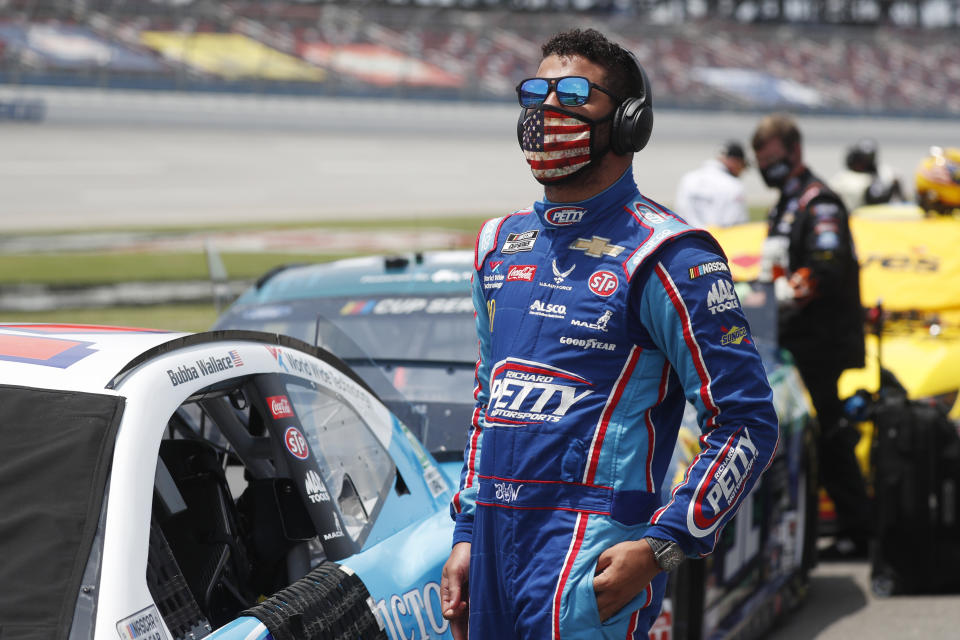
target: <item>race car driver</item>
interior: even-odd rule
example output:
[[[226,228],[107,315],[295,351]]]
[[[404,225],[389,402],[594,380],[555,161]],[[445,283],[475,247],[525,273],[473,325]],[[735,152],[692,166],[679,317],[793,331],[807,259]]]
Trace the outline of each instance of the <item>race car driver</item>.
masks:
[[[459,490],[453,498],[454,545],[442,575],[442,603],[456,638],[489,639],[530,638],[645,638],[659,611],[668,572],[687,556],[705,556],[770,461],[779,435],[770,390],[721,250],[707,232],[693,228],[637,190],[631,167],[633,153],[645,147],[653,124],[650,85],[634,56],[593,29],[557,34],[543,46],[537,76],[519,83],[518,139],[534,177],[545,186],[544,198],[528,209],[485,223],[478,236],[473,287],[480,352],[476,375],[476,403]],[[660,498],[686,401],[695,405],[702,431],[701,451],[667,501]]]

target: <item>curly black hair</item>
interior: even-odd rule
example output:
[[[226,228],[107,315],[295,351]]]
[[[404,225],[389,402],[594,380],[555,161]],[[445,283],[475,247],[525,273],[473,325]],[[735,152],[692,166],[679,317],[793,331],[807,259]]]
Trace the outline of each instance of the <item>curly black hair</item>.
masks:
[[[605,87],[621,98],[640,97],[643,92],[643,82],[636,70],[636,64],[626,49],[608,39],[597,30],[591,28],[586,30],[576,29],[562,32],[555,35],[542,45],[541,50],[543,58],[553,55],[563,57],[580,56],[604,68],[606,73]]]

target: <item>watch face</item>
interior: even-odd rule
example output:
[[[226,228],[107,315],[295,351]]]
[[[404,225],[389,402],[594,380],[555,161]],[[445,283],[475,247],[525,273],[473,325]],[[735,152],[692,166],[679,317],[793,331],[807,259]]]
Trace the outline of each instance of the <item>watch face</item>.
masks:
[[[663,570],[668,572],[677,568],[685,558],[685,556],[680,546],[675,543],[671,543],[665,548],[657,554],[657,562]]]

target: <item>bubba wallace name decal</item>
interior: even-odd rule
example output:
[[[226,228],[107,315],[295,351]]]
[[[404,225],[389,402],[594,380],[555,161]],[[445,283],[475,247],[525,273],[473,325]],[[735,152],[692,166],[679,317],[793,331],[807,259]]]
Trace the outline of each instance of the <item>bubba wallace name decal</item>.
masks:
[[[226,357],[219,357],[211,356],[205,359],[195,361],[196,366],[188,365],[179,365],[176,370],[168,369],[166,372],[171,382],[174,387],[187,382],[198,379],[203,376],[219,373],[243,365],[243,361],[236,350],[231,350]]]
[[[539,363],[509,358],[500,362],[494,368],[490,399],[487,412],[487,418],[500,424],[515,425],[558,422],[574,404],[593,393],[592,389],[583,388],[592,385],[583,378],[567,371]]]
[[[750,477],[758,452],[745,427],[740,437],[733,436],[726,443],[725,450],[701,480],[696,491],[695,498],[690,504],[687,516],[687,524],[690,531],[699,537],[705,536],[713,532],[720,523],[723,517],[741,495],[746,481]]]

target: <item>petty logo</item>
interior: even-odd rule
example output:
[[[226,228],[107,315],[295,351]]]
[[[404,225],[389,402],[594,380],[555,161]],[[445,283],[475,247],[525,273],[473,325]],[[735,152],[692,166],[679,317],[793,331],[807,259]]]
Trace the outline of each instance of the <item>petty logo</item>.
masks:
[[[606,270],[598,270],[592,274],[588,280],[588,285],[590,290],[597,295],[603,297],[608,297],[618,290],[619,282],[617,277],[613,272]]]
[[[643,205],[637,205],[637,212],[640,217],[649,224],[654,225],[664,222],[667,219],[662,215]]]
[[[731,506],[736,503],[743,491],[758,455],[758,450],[752,442],[748,431],[744,428],[742,434],[735,434],[728,440],[713,466],[704,475],[697,488],[694,499],[690,504],[687,516],[687,527],[700,538],[713,532]]]
[[[290,427],[285,431],[284,442],[289,452],[295,457],[301,460],[307,459],[309,455],[308,445],[306,440],[300,431],[295,427]]]
[[[551,224],[557,226],[568,226],[580,222],[586,213],[586,209],[579,207],[555,207],[545,211],[544,218]]]
[[[507,358],[494,365],[491,377],[491,395],[486,415],[489,421],[510,426],[519,426],[531,424],[554,423],[562,419],[574,405],[593,393],[590,383],[582,377],[565,370],[540,363],[512,358]]]
[[[739,301],[735,293],[733,284],[723,278],[714,282],[709,291],[707,297],[707,305],[711,314],[714,315],[718,312],[730,310],[739,309],[740,307]]]

